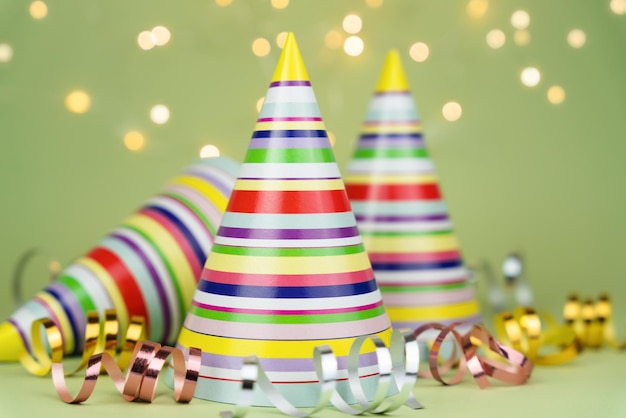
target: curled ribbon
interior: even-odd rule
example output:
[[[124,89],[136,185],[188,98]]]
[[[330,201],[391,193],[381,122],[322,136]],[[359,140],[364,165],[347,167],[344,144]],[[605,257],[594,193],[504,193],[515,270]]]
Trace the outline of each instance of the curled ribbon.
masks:
[[[613,321],[612,308],[612,304],[608,295],[605,294],[600,296],[596,302],[590,299],[586,299],[582,304],[577,295],[571,295],[568,299],[564,306],[563,315],[566,326],[574,332],[580,344],[585,347],[594,348],[598,348],[605,344],[614,348],[626,349],[626,339],[620,344],[617,340],[615,326]]]

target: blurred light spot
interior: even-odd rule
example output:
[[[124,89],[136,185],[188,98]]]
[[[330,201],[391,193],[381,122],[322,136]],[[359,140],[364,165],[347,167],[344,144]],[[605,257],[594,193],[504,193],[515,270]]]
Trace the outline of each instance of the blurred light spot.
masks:
[[[278,47],[282,49],[286,40],[287,34],[287,32],[280,32],[276,37],[276,43]]]
[[[585,32],[579,29],[575,29],[571,31],[570,31],[567,36],[567,41],[570,46],[574,48],[580,48],[584,46],[586,42],[586,36]]]
[[[486,41],[489,47],[496,49],[501,48],[505,44],[506,38],[504,32],[498,29],[495,29],[488,32],[486,36]]]
[[[200,157],[203,158],[208,158],[219,157],[220,153],[219,148],[214,145],[210,144],[206,144],[208,145],[203,146],[200,151]]]
[[[265,98],[264,96],[260,98],[259,98],[256,103],[256,107],[257,113],[261,113],[260,112],[264,103]]]
[[[412,59],[417,62],[424,62],[429,56],[429,47],[425,43],[421,42],[417,42],[410,47],[409,54]]]
[[[559,86],[553,86],[548,89],[547,93],[548,101],[553,104],[558,104],[562,103],[565,99],[565,92],[563,88]]]
[[[271,46],[268,40],[264,38],[258,38],[253,41],[252,46],[253,53],[257,56],[261,56],[259,57],[265,56],[269,54],[271,50]]]
[[[516,30],[514,34],[514,42],[519,46],[524,46],[530,43],[530,34],[528,30]]]
[[[1,44],[0,45],[0,63],[5,63],[11,61],[11,60],[13,56],[13,50],[12,48],[9,44],[3,43]]]
[[[353,56],[357,56],[362,53],[364,48],[364,44],[361,38],[357,36],[350,36],[345,40],[344,45],[344,50],[348,55]]]
[[[154,123],[159,124],[164,124],[169,121],[170,116],[170,112],[167,106],[160,104],[152,107],[150,111],[150,118]]]
[[[35,19],[42,19],[47,16],[48,9],[46,4],[42,1],[35,1],[30,4],[29,11],[30,15]]]
[[[521,82],[525,85],[529,87],[533,87],[540,83],[541,77],[540,71],[534,67],[527,67],[522,70],[521,75]]]
[[[466,7],[466,11],[470,17],[475,18],[479,18],[483,17],[486,13],[489,5],[488,0],[470,0]]]
[[[326,35],[324,40],[327,47],[331,49],[335,49],[340,48],[343,42],[343,37],[339,31],[335,30],[330,30]]]
[[[138,151],[142,149],[145,145],[145,139],[143,135],[139,132],[135,131],[130,131],[125,134],[124,139],[124,144],[126,148],[132,151]]]
[[[53,260],[48,264],[48,268],[50,272],[54,275],[56,275],[60,272],[62,267],[60,263],[61,262],[55,261],[57,260]]]
[[[382,6],[383,4],[383,0],[366,0],[366,3],[369,7],[374,8],[378,8]]]
[[[611,0],[610,5],[610,10],[616,14],[621,15],[626,14],[626,0]]]
[[[452,101],[445,104],[442,109],[442,114],[445,119],[452,122],[457,120],[461,117],[462,113],[462,108],[460,104],[456,102]]]
[[[144,50],[149,50],[153,48],[156,44],[156,36],[150,31],[142,31],[138,36],[137,41],[140,47]]]
[[[350,34],[356,34],[360,32],[362,28],[362,21],[359,16],[354,14],[350,14],[345,17],[342,24],[344,31]]]
[[[523,29],[527,29],[530,23],[530,16],[526,11],[522,10],[517,10],[512,14],[511,19],[511,23],[514,28],[522,30]]]
[[[273,7],[277,9],[282,9],[286,8],[289,4],[289,0],[273,0],[271,1],[272,7]]]
[[[151,34],[154,42],[157,46],[161,46],[167,44],[171,37],[171,33],[166,27],[162,26],[157,26],[152,29]]]
[[[215,0],[216,5],[221,6],[219,7],[224,7],[229,6],[232,2],[232,0]]]
[[[327,131],[327,136],[329,140],[331,147],[335,147],[334,146],[336,142],[336,138],[334,133],[330,131]]]
[[[87,112],[89,109],[91,104],[89,95],[85,92],[81,90],[76,90],[71,92],[66,96],[65,101],[65,105],[68,110],[73,113],[81,114]]]

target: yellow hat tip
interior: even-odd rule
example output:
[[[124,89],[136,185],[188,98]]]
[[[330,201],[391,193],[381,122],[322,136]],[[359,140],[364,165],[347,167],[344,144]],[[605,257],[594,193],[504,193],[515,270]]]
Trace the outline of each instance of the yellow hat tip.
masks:
[[[24,349],[24,344],[18,331],[10,322],[5,322],[0,325],[0,362],[12,362],[19,361],[20,355]]]
[[[399,52],[394,49],[388,53],[376,88],[376,92],[404,91],[408,91],[409,87],[405,72],[401,61]]]
[[[292,32],[289,32],[286,38],[279,60],[272,78],[272,82],[283,81],[309,81],[309,77],[296,41],[295,36]]]

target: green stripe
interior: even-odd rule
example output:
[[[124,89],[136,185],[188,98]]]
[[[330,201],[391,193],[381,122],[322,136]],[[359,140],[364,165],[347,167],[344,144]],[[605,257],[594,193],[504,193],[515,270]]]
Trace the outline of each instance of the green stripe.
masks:
[[[168,196],[174,199],[179,201],[193,211],[195,215],[199,217],[203,224],[210,230],[211,236],[215,236],[216,232],[216,226],[212,224],[202,211],[199,210],[192,202],[185,198],[173,192],[164,192],[163,195]]]
[[[64,275],[57,280],[69,289],[81,306],[82,310],[86,314],[91,311],[97,311],[96,307],[88,293],[86,292],[80,282],[79,282],[74,278],[70,276]]]
[[[417,148],[413,147],[409,148],[384,148],[381,147],[377,148],[365,148],[357,149],[354,154],[354,158],[361,158],[365,159],[370,158],[425,158],[429,157],[427,150],[424,148]]]
[[[279,257],[285,256],[290,257],[325,256],[345,255],[361,253],[365,252],[363,244],[339,247],[303,248],[281,248],[239,247],[214,244],[212,248],[213,252],[217,253],[244,256],[256,256]]]
[[[452,230],[442,230],[440,231],[395,231],[391,232],[377,231],[361,231],[361,236],[411,236],[428,236],[445,235],[452,234]]]
[[[245,158],[245,163],[320,163],[335,162],[334,155],[330,148],[249,148]],[[306,141],[306,137],[301,140]]]
[[[242,323],[284,324],[311,324],[326,323],[345,322],[362,320],[375,317],[384,314],[384,308],[382,305],[368,310],[345,313],[323,314],[297,315],[263,314],[250,314],[225,312],[210,310],[206,310],[193,305],[190,309],[190,312],[199,317],[217,320]]]
[[[396,293],[419,292],[439,291],[448,290],[452,290],[465,288],[471,285],[470,283],[466,282],[456,283],[443,285],[421,286],[389,286],[379,285],[381,292]]]

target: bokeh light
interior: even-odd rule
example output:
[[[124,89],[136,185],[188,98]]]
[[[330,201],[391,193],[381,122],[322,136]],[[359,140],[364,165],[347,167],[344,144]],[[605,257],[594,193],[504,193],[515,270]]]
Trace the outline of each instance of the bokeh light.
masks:
[[[457,121],[461,117],[462,113],[462,108],[459,102],[451,101],[444,104],[442,108],[442,114],[445,119],[452,122]]]
[[[343,43],[343,37],[341,33],[339,31],[335,30],[330,30],[325,36],[324,41],[326,46],[330,49],[336,49],[341,47]]]
[[[220,156],[220,152],[218,147],[214,145],[210,144],[207,144],[202,147],[200,151],[200,158],[211,158],[218,157]]]
[[[364,48],[364,43],[360,37],[356,36],[350,36],[345,40],[344,45],[344,50],[348,55],[353,56],[359,56],[363,52]]]
[[[538,85],[541,79],[541,73],[537,68],[533,67],[525,67],[521,72],[520,78],[522,83],[526,86],[531,87]]]
[[[514,41],[516,45],[520,46],[524,46],[529,44],[530,42],[530,34],[528,30],[522,29],[520,30],[516,30],[514,33]]]
[[[221,7],[225,7],[229,6],[232,2],[234,0],[215,0],[216,5],[220,6]]]
[[[159,104],[152,107],[150,111],[150,118],[154,123],[159,124],[163,124],[167,123],[170,117],[170,111],[168,107],[162,104]]]
[[[282,9],[286,8],[289,4],[289,0],[271,0],[272,7],[276,8],[277,9]]]
[[[263,96],[259,98],[256,103],[256,107],[257,113],[261,113],[260,112],[264,103],[265,97],[266,96]]]
[[[156,36],[150,31],[143,31],[138,35],[137,39],[138,45],[144,50],[149,50],[153,48],[156,44]]]
[[[530,24],[530,16],[527,11],[521,10],[517,10],[512,14],[511,19],[511,23],[513,27],[520,30],[527,29]]]
[[[343,19],[342,26],[345,32],[352,34],[356,34],[360,32],[362,28],[362,20],[358,15],[354,14],[349,14]]]
[[[558,104],[562,103],[565,99],[565,93],[564,89],[560,86],[553,86],[548,89],[547,94],[548,101],[553,104]]]
[[[136,131],[130,131],[125,134],[123,141],[125,145],[128,150],[133,151],[139,151],[144,148],[145,144],[145,138],[140,132]]]
[[[626,0],[611,0],[610,4],[610,8],[613,13],[620,15],[626,14]]]
[[[569,32],[567,36],[567,41],[570,46],[574,48],[580,48],[584,46],[586,42],[586,36],[585,32],[580,29],[574,29]]]
[[[496,49],[500,48],[504,45],[506,41],[506,37],[505,33],[501,30],[497,29],[493,29],[487,33],[486,37],[486,41],[489,47]]]
[[[384,1],[385,0],[365,0],[366,5],[372,8],[379,8],[383,5]]]
[[[267,39],[263,38],[258,38],[253,41],[252,46],[253,53],[257,56],[261,57],[266,56],[270,53],[271,49],[271,47],[270,43]]]
[[[470,0],[466,6],[466,11],[470,17],[475,18],[479,18],[483,17],[486,13],[488,9],[489,5],[488,0]]]
[[[422,42],[416,42],[411,46],[409,50],[409,54],[412,59],[417,62],[424,62],[429,56],[429,49],[428,45]]]
[[[276,37],[276,43],[278,47],[282,49],[286,40],[288,32],[280,32]]]
[[[162,46],[168,43],[171,38],[171,33],[166,27],[162,26],[157,26],[152,29],[151,34],[156,46]]]
[[[65,105],[68,110],[73,113],[81,114],[87,112],[89,109],[91,104],[91,100],[88,94],[81,90],[74,90],[67,95],[65,99]]]
[[[331,147],[334,147],[336,142],[336,137],[334,133],[330,131],[326,131]]]
[[[0,45],[0,63],[6,63],[12,60],[13,56],[13,50],[12,48],[9,44],[3,43],[1,44]]]
[[[35,19],[42,19],[47,16],[48,10],[46,3],[42,1],[35,1],[30,4],[29,11],[30,15]]]

